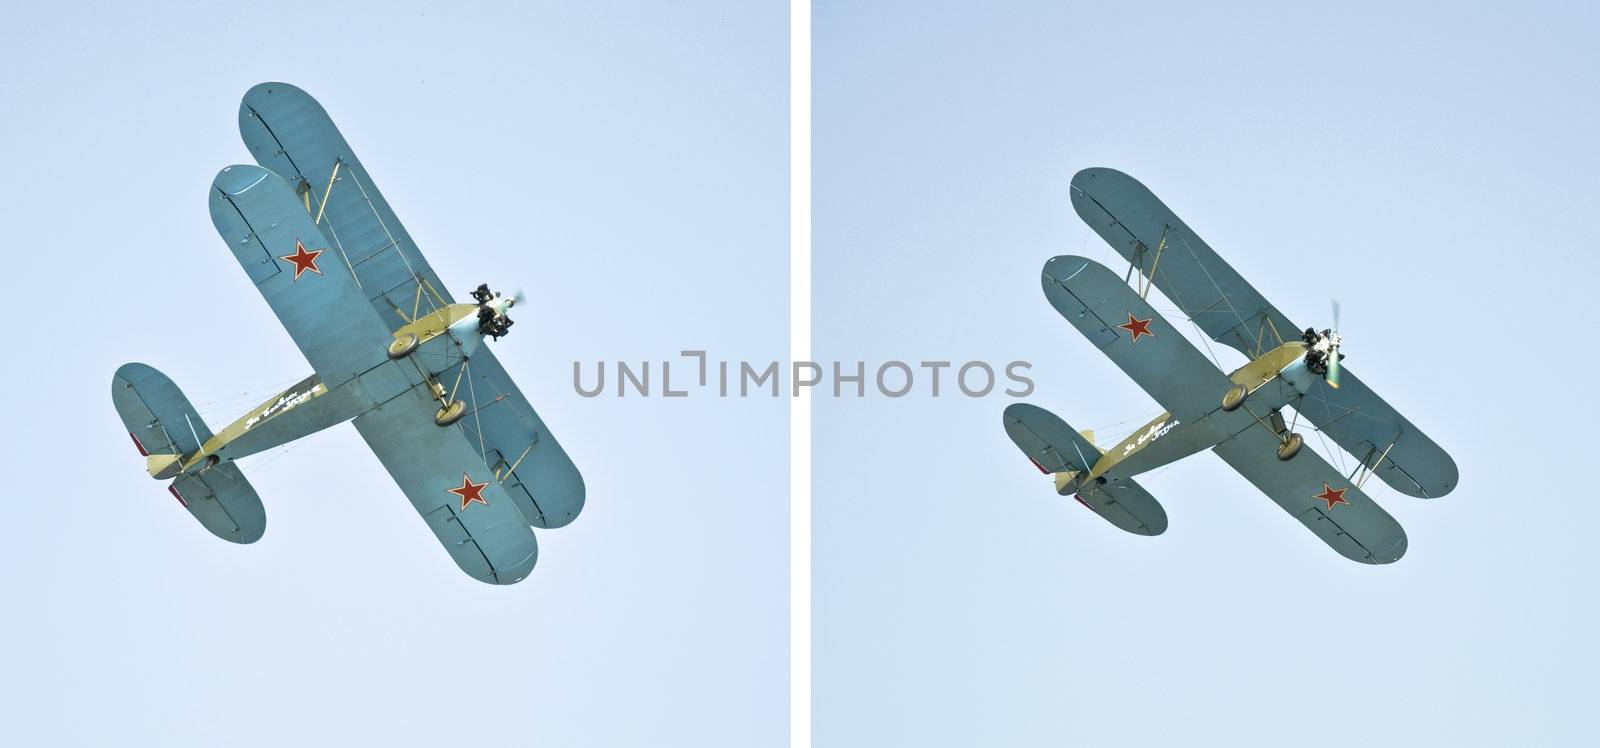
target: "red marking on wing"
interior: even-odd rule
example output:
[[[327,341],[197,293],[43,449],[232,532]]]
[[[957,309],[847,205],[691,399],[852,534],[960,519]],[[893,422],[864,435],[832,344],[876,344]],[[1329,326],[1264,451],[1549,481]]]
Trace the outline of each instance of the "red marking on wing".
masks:
[[[1074,498],[1081,504],[1092,511],[1094,511],[1092,506],[1082,498],[1080,494],[1074,494]]]
[[[169,491],[186,509],[188,506],[187,501],[180,495],[174,484],[168,486]]]
[[[294,254],[282,256],[278,258],[291,262],[294,266],[294,280],[296,281],[305,271],[309,270],[321,276],[322,272],[317,265],[317,257],[326,250],[321,249],[308,252],[301,241],[297,237],[295,246],[296,250]]]
[[[1350,489],[1334,489],[1326,483],[1324,483],[1324,490],[1311,498],[1326,502],[1326,510],[1331,512],[1337,504],[1342,504],[1349,505],[1350,503],[1343,495]]]
[[[1028,459],[1041,473],[1046,474],[1050,474],[1048,470],[1037,461],[1030,456]]]
[[[148,452],[134,433],[130,431],[129,434],[136,446],[141,456],[149,456]]]
[[[480,484],[474,484],[464,473],[463,480],[463,485],[459,488],[445,489],[449,493],[455,494],[461,498],[460,511],[464,511],[471,503],[478,503],[488,506],[488,501],[480,494],[489,484],[488,480]]]
[[[1116,327],[1129,331],[1131,335],[1130,343],[1136,343],[1139,338],[1143,336],[1156,337],[1155,333],[1149,330],[1149,327],[1154,318],[1144,319],[1138,319],[1130,311],[1128,314],[1128,322]]]

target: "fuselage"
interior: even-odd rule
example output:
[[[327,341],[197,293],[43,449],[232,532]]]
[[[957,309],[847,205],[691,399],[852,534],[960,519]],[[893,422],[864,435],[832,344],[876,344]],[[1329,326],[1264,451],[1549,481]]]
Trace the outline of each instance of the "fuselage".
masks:
[[[207,440],[201,449],[182,457],[178,470],[185,472],[224,460],[236,459],[270,449],[355,418],[380,404],[358,377],[330,386],[313,374],[259,405]],[[418,355],[407,356],[408,362],[385,361],[380,365],[415,369],[414,377],[432,377],[458,365],[481,345],[483,336],[477,331],[476,304],[449,304],[420,317],[395,331],[396,338],[416,333],[419,340]]]
[[[1129,477],[1155,469],[1214,446],[1269,417],[1272,412],[1295,400],[1309,389],[1315,377],[1305,367],[1306,344],[1299,341],[1285,343],[1230,373],[1231,382],[1246,387],[1249,394],[1243,406],[1232,412],[1221,409],[1222,392],[1217,393],[1217,404],[1209,412],[1178,415],[1163,413],[1102,454],[1086,475],[1058,474],[1057,487],[1062,494],[1072,494],[1083,482],[1102,477],[1109,479]]]

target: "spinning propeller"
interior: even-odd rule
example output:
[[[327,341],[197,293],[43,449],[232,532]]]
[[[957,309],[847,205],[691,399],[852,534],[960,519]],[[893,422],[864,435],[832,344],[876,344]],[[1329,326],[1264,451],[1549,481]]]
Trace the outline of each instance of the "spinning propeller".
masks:
[[[1339,385],[1339,356],[1340,339],[1338,334],[1340,306],[1336,298],[1332,303],[1332,309],[1333,323],[1330,349],[1329,349],[1326,380],[1330,387],[1337,389]]]

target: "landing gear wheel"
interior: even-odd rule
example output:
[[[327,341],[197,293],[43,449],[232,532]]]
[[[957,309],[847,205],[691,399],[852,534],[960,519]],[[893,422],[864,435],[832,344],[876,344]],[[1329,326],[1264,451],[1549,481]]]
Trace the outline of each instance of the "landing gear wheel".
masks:
[[[1243,403],[1247,394],[1247,389],[1242,385],[1233,385],[1224,395],[1221,402],[1221,407],[1223,411],[1231,412],[1238,409]]]
[[[1277,447],[1276,455],[1280,461],[1288,461],[1298,454],[1303,445],[1303,438],[1299,433],[1293,433]]]
[[[466,412],[465,402],[460,400],[452,400],[438,410],[434,417],[434,421],[437,426],[444,427],[450,426],[462,418]]]
[[[406,357],[417,349],[420,343],[419,337],[414,333],[406,333],[392,341],[387,350],[389,359],[400,359]]]

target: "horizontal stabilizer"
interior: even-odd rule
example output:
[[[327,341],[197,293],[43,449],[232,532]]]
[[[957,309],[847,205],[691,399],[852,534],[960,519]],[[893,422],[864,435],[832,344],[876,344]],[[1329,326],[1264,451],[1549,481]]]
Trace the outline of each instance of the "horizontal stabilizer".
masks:
[[[1081,503],[1116,526],[1131,533],[1152,536],[1162,534],[1167,527],[1167,518],[1163,508],[1155,498],[1130,478],[1120,478],[1101,484],[1093,482],[1079,488],[1075,498]]]
[[[146,467],[151,476],[160,479],[177,477],[167,490],[211,533],[230,542],[250,543],[262,537],[265,527],[264,506],[235,464],[228,461],[190,468],[199,472],[180,474],[184,457],[195,455],[213,435],[181,390],[167,376],[142,363],[128,363],[119,368],[113,377],[112,401],[139,453],[146,457]]]
[[[258,495],[234,462],[227,461],[195,474],[180,475],[168,489],[211,534],[231,542],[244,544],[253,543],[263,536],[265,528],[264,507]]]
[[[141,456],[170,454],[187,455],[198,451],[206,440],[212,437],[211,431],[179,388],[167,377],[150,366],[140,363],[128,363],[119,368],[114,375],[112,389],[113,404]]]
[[[1113,480],[1099,478],[1081,482],[1077,476],[1088,471],[1100,456],[1100,451],[1081,434],[1050,412],[1032,405],[1017,403],[1006,408],[1003,419],[1007,434],[1040,470],[1057,475],[1058,492],[1065,494],[1075,492],[1077,500],[1115,526],[1132,533],[1144,535],[1160,535],[1167,527],[1167,518],[1163,508],[1148,492],[1128,478]]]

